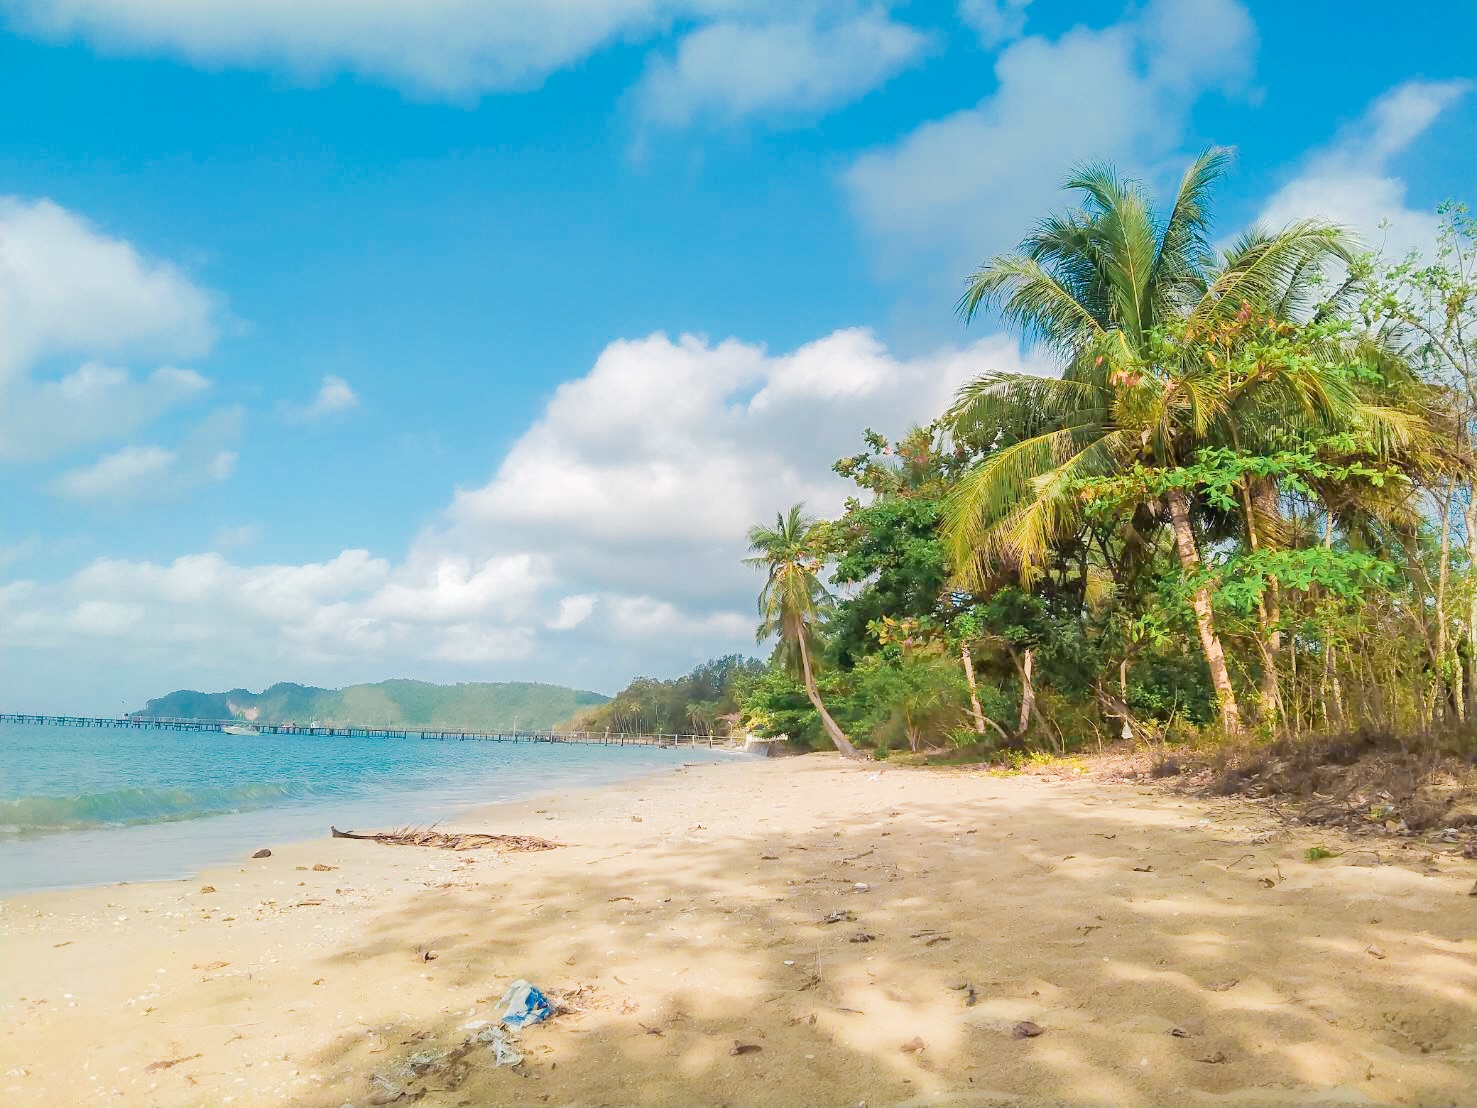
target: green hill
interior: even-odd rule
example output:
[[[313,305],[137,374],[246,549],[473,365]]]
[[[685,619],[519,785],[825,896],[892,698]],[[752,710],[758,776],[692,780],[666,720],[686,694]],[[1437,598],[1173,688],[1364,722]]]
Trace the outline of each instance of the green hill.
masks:
[[[533,729],[549,728],[570,719],[580,710],[607,702],[605,695],[555,685],[521,682],[438,685],[420,681],[397,679],[334,690],[281,682],[257,694],[241,688],[213,694],[184,689],[149,701],[135,716],[223,720],[242,719],[260,723],[312,723],[387,727],[467,729],[516,726]]]

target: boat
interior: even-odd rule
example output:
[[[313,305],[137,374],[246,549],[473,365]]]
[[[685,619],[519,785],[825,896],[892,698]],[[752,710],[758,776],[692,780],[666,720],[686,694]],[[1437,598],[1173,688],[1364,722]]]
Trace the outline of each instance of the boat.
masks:
[[[259,736],[260,732],[257,728],[248,726],[233,724],[222,726],[222,733],[227,734],[241,736]]]

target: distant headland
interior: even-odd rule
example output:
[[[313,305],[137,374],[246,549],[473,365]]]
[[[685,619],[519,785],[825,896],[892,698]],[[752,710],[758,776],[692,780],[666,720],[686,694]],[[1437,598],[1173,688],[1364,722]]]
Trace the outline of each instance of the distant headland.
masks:
[[[241,688],[212,693],[183,689],[148,701],[143,709],[130,714],[139,717],[224,720],[236,719],[260,724],[302,723],[418,728],[476,729],[501,725],[543,730],[569,720],[579,711],[606,703],[610,698],[599,693],[550,684],[519,682],[436,684],[406,678],[330,689],[283,682],[256,693]]]

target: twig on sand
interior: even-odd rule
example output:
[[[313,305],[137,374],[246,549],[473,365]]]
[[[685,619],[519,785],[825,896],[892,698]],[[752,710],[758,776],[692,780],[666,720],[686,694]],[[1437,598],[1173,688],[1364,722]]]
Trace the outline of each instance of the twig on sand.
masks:
[[[487,847],[510,852],[539,851],[557,848],[565,844],[532,836],[473,833],[445,833],[430,829],[402,828],[392,832],[365,834],[343,831],[331,826],[332,837],[362,840],[370,840],[389,845],[411,845],[461,851]]]

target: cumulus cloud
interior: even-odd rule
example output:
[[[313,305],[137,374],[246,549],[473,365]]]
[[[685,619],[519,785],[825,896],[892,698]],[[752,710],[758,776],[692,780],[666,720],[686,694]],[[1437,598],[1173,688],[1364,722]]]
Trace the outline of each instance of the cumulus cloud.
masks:
[[[1298,172],[1269,199],[1260,213],[1261,222],[1276,229],[1298,218],[1318,216],[1343,224],[1358,232],[1368,244],[1398,258],[1414,249],[1432,255],[1439,224],[1437,213],[1409,206],[1406,181],[1391,172],[1391,164],[1423,136],[1443,112],[1471,90],[1471,83],[1462,79],[1442,82],[1417,80],[1400,84],[1377,99],[1356,122],[1342,131],[1329,145],[1308,157]]]
[[[191,401],[209,388],[209,382],[195,371],[164,366],[141,378],[120,367],[90,362],[59,378],[38,381],[22,376],[6,386],[0,381],[0,461],[37,460],[62,456],[88,444],[127,437],[168,410]]]
[[[137,353],[186,358],[206,352],[215,337],[210,297],[170,263],[144,258],[133,245],[105,234],[75,214],[46,199],[30,201],[11,196],[0,198],[0,376],[49,354],[103,355]]]
[[[836,103],[890,74],[896,53],[912,51],[912,33],[867,12],[818,29],[811,16],[856,11],[852,0],[418,0],[338,0],[334,3],[281,0],[0,0],[16,30],[53,39],[80,37],[112,51],[165,52],[205,66],[272,66],[311,81],[343,71],[382,81],[421,96],[462,99],[489,92],[527,88],[611,45],[650,41],[677,26],[692,28],[675,67],[678,82],[695,82],[705,99],[730,97],[750,107],[768,108],[784,94],[799,98],[802,107]],[[713,57],[712,48],[726,42],[744,51],[754,67],[748,74],[735,72],[728,57]],[[812,52],[819,43],[848,48],[866,55],[851,62]],[[707,57],[722,68],[710,83],[693,66]],[[814,62],[818,72],[798,68]],[[774,55],[754,54],[767,46]],[[772,78],[764,70],[777,63]]]
[[[1026,22],[1026,9],[1032,0],[960,0],[958,7],[960,19],[973,29],[985,47],[994,47],[1018,37],[1023,33]]]
[[[72,501],[120,509],[144,502],[166,502],[202,486],[226,481],[233,473],[239,455],[230,447],[240,435],[242,415],[238,408],[215,412],[184,438],[178,446],[170,449],[156,444],[129,445],[98,458],[94,462],[65,471],[49,483],[46,489],[55,495]]]
[[[110,236],[50,201],[0,197],[0,462],[54,458],[89,443],[125,438],[170,408],[188,402],[206,390],[209,382],[194,370],[167,365],[139,377],[112,361],[116,358],[182,358],[205,353],[215,339],[213,298],[171,264],[146,258],[130,243]],[[71,357],[87,358],[80,367],[58,376],[38,377],[41,368]]]
[[[1180,145],[1190,107],[1208,91],[1236,91],[1250,75],[1256,41],[1254,25],[1240,0],[1152,0],[1141,10],[1102,30],[1078,26],[1055,38],[1026,36],[999,52],[994,65],[996,88],[974,107],[923,124],[897,142],[859,157],[841,177],[856,215],[893,267],[920,260],[954,275],[1017,242],[1042,214],[1043,197],[1051,197],[1070,168],[1085,161],[1109,159],[1128,170],[1152,169]]]
[[[556,614],[546,624],[547,629],[555,631],[566,631],[574,629],[586,620],[594,610],[599,598],[592,595],[573,595],[560,598]]]
[[[440,520],[416,539],[398,564],[358,549],[306,565],[240,565],[217,553],[195,554],[162,564],[106,558],[59,582],[21,581],[0,587],[0,645],[63,651],[74,660],[100,648],[139,666],[154,684],[257,683],[284,678],[327,682],[409,674],[447,679],[533,677],[614,689],[636,672],[674,673],[712,655],[753,648],[755,573],[741,565],[747,528],[802,498],[817,514],[835,513],[854,487],[828,471],[831,461],[856,451],[867,426],[895,435],[939,415],[961,382],[987,368],[1050,372],[1001,336],[911,359],[894,356],[866,329],[841,330],[792,351],[775,353],[755,344],[661,335],[612,343],[586,373],[562,385],[484,485],[457,491]]]
[[[288,419],[295,422],[311,422],[358,407],[360,401],[356,392],[343,377],[330,374],[323,377],[318,391],[311,402],[299,407],[286,407],[285,412]]]
[[[884,83],[920,56],[928,42],[923,34],[875,9],[830,15],[816,12],[766,21],[727,19],[703,25],[683,36],[672,55],[653,58],[637,92],[645,117],[658,124],[678,127],[707,116],[727,123],[755,115],[817,114],[852,101]]]

